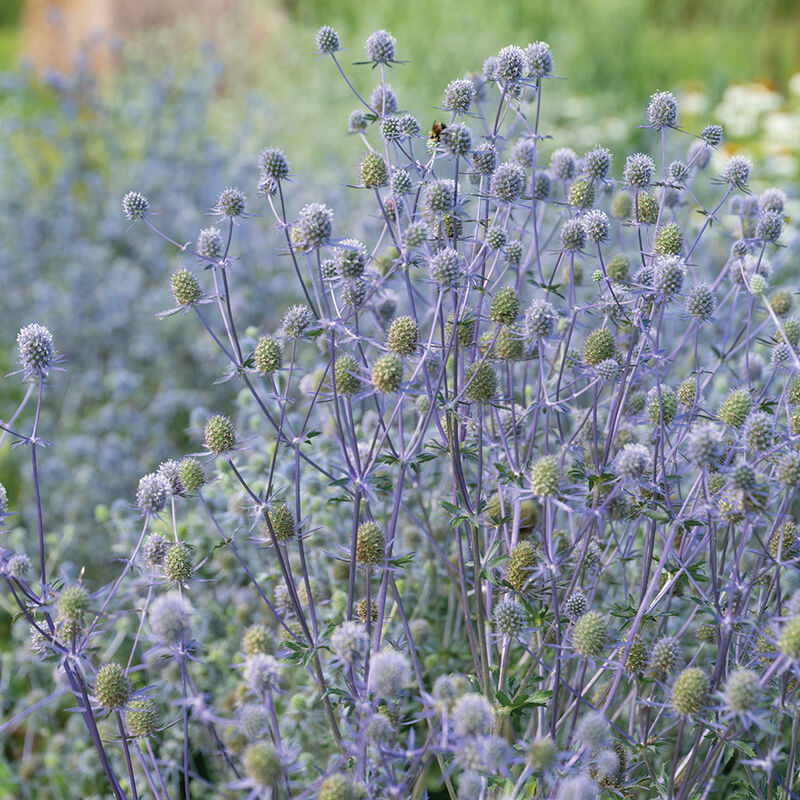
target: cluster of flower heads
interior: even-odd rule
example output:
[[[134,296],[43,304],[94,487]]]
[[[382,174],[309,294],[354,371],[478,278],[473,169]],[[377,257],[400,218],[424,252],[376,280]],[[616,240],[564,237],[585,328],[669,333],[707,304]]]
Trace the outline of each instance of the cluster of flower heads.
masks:
[[[40,536],[41,583],[31,579],[31,557],[0,550],[0,573],[21,593],[36,652],[59,656],[115,795],[165,772],[190,786],[189,729],[199,726],[216,784],[264,797],[306,791],[325,800],[404,795],[435,779],[452,798],[519,797],[589,798],[633,793],[689,799],[728,773],[759,796],[792,790],[800,645],[796,493],[800,482],[800,321],[792,315],[790,200],[778,189],[751,190],[752,164],[740,154],[724,159],[722,128],[711,124],[696,136],[681,130],[679,103],[670,91],[653,94],[644,116],[653,151],[617,158],[600,144],[581,157],[567,146],[553,147],[540,127],[540,105],[557,93],[552,52],[544,42],[508,47],[444,89],[441,120],[426,134],[386,83],[387,67],[399,64],[394,37],[381,29],[366,41],[366,59],[380,83],[346,123],[360,152],[348,182],[362,216],[358,238],[339,228],[333,209],[289,186],[290,160],[278,147],[263,150],[251,185],[297,287],[276,328],[236,317],[236,229],[249,223],[247,191],[226,187],[210,207],[220,221],[180,249],[185,262],[168,281],[177,308],[197,312],[164,324],[199,325],[219,351],[221,378],[242,390],[235,403],[192,424],[198,450],[142,476],[134,496],[143,527],[117,581],[90,594],[82,578],[62,587],[46,580],[45,536]],[[30,324],[18,336],[23,377],[41,387],[57,357],[48,329]],[[94,665],[94,647],[124,610],[137,616],[128,661]],[[149,739],[170,747],[157,702],[171,695],[182,707],[169,766],[155,758]],[[119,725],[125,760],[97,734],[97,706]],[[340,37],[327,25],[317,33],[316,49],[339,66]],[[152,202],[132,191],[122,201],[127,221],[146,219]],[[204,575],[214,574],[211,591],[228,592],[236,612],[205,600]],[[136,772],[125,736],[149,740]],[[39,439],[10,431],[38,453]],[[214,643],[222,628],[233,645]]]

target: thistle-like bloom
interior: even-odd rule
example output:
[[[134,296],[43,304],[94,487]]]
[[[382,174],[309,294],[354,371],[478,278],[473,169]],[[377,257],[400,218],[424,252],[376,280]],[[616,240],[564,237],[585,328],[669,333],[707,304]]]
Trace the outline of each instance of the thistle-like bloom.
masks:
[[[444,108],[459,114],[466,113],[469,109],[475,98],[475,87],[473,82],[469,78],[452,80],[445,89],[443,104]]]
[[[130,221],[134,221],[144,218],[149,210],[149,201],[145,196],[137,192],[132,191],[125,194],[122,201],[123,212],[126,218]]]
[[[506,203],[512,203],[520,197],[524,188],[525,180],[525,175],[521,166],[513,162],[505,162],[497,167],[492,176],[491,187],[492,194],[499,200]]]
[[[527,63],[527,68],[528,76],[532,78],[542,78],[547,77],[553,72],[553,60],[551,50],[549,44],[545,42],[536,42],[528,45],[525,52]]]
[[[615,459],[615,468],[620,477],[635,480],[644,476],[651,464],[651,455],[649,449],[644,445],[637,443],[628,443],[620,450]]]
[[[645,188],[651,182],[655,167],[655,163],[651,157],[641,153],[637,153],[627,157],[623,175],[625,182],[630,186],[636,188]]]
[[[404,688],[410,679],[410,664],[408,658],[402,653],[390,647],[386,647],[374,656],[371,664],[369,682],[370,689],[378,696],[388,700],[396,698]]]
[[[494,722],[494,715],[491,705],[483,695],[476,693],[467,693],[457,700],[452,711],[453,726],[457,735],[463,737],[485,736],[491,733]]]
[[[666,91],[653,94],[651,97],[648,109],[648,116],[650,125],[658,131],[665,127],[676,127],[678,122],[678,105],[677,100],[671,92]]]
[[[318,52],[326,54],[331,54],[340,49],[340,41],[337,32],[330,26],[324,25],[317,31],[315,39]]]
[[[746,188],[749,180],[750,173],[752,169],[752,162],[747,157],[741,156],[734,156],[729,159],[721,176],[723,181],[728,183],[733,188],[742,190]]]
[[[348,664],[358,663],[366,654],[369,644],[367,633],[364,625],[354,621],[345,621],[335,629],[331,635],[331,646],[336,655]]]
[[[55,352],[52,333],[45,327],[34,322],[22,328],[17,335],[17,342],[19,353],[19,361],[26,376],[42,376],[47,374],[48,368],[55,360]]]
[[[137,504],[143,514],[158,514],[163,510],[171,494],[170,485],[164,477],[157,473],[151,473],[142,477],[139,482],[137,492]]]
[[[395,48],[396,40],[390,33],[382,29],[374,32],[368,37],[366,44],[366,50],[369,60],[376,64],[387,64],[395,61]]]
[[[190,604],[176,593],[172,593],[156,598],[150,606],[149,617],[151,627],[156,638],[162,645],[175,646],[185,643],[191,638],[193,609]]]

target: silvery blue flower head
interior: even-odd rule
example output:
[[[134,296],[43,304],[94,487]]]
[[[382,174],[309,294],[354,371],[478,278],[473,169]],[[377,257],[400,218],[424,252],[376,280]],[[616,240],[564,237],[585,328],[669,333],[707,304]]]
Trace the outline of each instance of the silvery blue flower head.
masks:
[[[655,164],[652,158],[643,153],[637,153],[627,157],[623,175],[625,182],[630,186],[637,188],[645,188],[651,181],[655,168]]]
[[[732,188],[741,189],[746,189],[752,167],[752,163],[749,158],[737,155],[730,158],[725,167],[721,176],[723,181],[728,183]]]
[[[140,193],[131,191],[125,194],[122,201],[123,212],[128,220],[134,222],[145,217],[149,209],[149,202],[145,196]]]
[[[410,663],[405,655],[391,647],[385,647],[373,657],[371,666],[369,680],[369,687],[377,696],[389,700],[396,698],[410,680]]]
[[[47,375],[48,367],[56,360],[52,334],[46,327],[33,322],[19,330],[17,337],[17,342],[19,353],[19,361],[26,377]]]
[[[375,64],[387,64],[395,61],[395,48],[396,40],[390,33],[382,29],[374,32],[368,37],[366,44],[366,50],[369,60]]]
[[[666,91],[652,94],[648,108],[648,115],[650,126],[660,131],[663,127],[676,127],[678,122],[678,105],[677,100],[671,92]]]
[[[495,72],[496,79],[511,83],[517,82],[524,77],[527,66],[525,52],[518,46],[510,45],[501,49],[498,54]]]
[[[317,49],[320,53],[329,54],[335,53],[340,47],[340,41],[337,32],[330,26],[324,25],[317,31],[316,38],[316,43]]]
[[[452,80],[448,85],[445,90],[443,102],[443,108],[459,114],[467,113],[475,98],[475,86],[473,82],[466,78]]]
[[[595,180],[604,180],[607,176],[610,169],[612,158],[611,152],[607,147],[597,146],[585,154],[583,161],[583,171],[586,176]]]
[[[525,52],[527,60],[527,68],[529,77],[536,78],[541,78],[549,76],[553,70],[553,59],[549,44],[545,42],[536,42],[528,45]]]

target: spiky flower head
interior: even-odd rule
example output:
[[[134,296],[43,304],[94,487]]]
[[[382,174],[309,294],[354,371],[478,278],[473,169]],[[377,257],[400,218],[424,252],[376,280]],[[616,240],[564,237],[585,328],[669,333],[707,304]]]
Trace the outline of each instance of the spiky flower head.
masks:
[[[491,303],[489,311],[489,317],[491,321],[506,325],[512,325],[516,320],[519,313],[520,303],[520,295],[514,287],[509,286],[499,289]]]
[[[457,285],[466,266],[464,258],[455,249],[448,247],[436,252],[428,261],[429,272],[431,280],[443,287],[452,287]]]
[[[197,278],[193,273],[186,269],[180,269],[172,274],[170,280],[171,291],[176,303],[181,306],[191,306],[201,299],[203,294],[201,287]]]
[[[462,123],[458,123],[447,126],[443,131],[440,136],[441,143],[449,154],[455,156],[465,156],[469,154],[472,148],[472,136],[468,126]]]
[[[402,356],[407,356],[414,352],[418,344],[419,331],[417,323],[413,317],[409,316],[400,316],[393,321],[387,334],[387,347],[392,351]]]
[[[282,502],[278,502],[271,505],[267,511],[265,523],[268,519],[268,525],[265,525],[268,538],[271,540],[271,532],[275,537],[278,542],[285,542],[294,539],[296,534],[296,525],[294,515],[292,511],[286,503]]]
[[[532,573],[538,562],[538,555],[534,543],[523,539],[511,551],[506,566],[505,580],[518,592],[522,592],[532,577]]]
[[[717,147],[722,142],[723,136],[723,129],[721,125],[714,124],[705,126],[700,135],[700,138],[711,147]]]
[[[192,606],[176,592],[160,596],[151,604],[149,614],[150,625],[157,640],[162,644],[171,646],[180,644],[187,641],[191,635]]]
[[[629,276],[630,260],[625,254],[618,254],[607,264],[606,269],[607,275],[612,281],[619,282],[627,281]]]
[[[663,416],[663,420],[665,427],[671,425],[677,413],[678,401],[677,396],[672,388],[665,386],[660,386],[660,393],[657,387],[653,387],[648,393],[648,417],[651,424],[655,425],[659,425]]]
[[[765,242],[769,242],[773,243],[777,242],[781,235],[783,230],[784,221],[782,213],[777,211],[764,211],[759,220],[756,230],[756,238]]]
[[[474,168],[479,175],[491,175],[494,171],[497,165],[497,149],[489,142],[481,142],[472,152],[471,157]]]
[[[396,113],[397,107],[397,98],[391,86],[389,85],[378,84],[373,90],[370,97],[370,106],[376,111],[379,116]]]
[[[466,399],[470,402],[483,402],[491,400],[495,396],[497,389],[497,377],[493,367],[487,362],[476,362],[469,366],[465,375],[466,385],[465,393]]]
[[[289,166],[288,161],[284,152],[277,148],[265,148],[261,153],[259,159],[259,169],[263,178],[269,178],[275,180],[286,179],[289,175]],[[320,29],[318,36],[327,29],[335,36],[335,32],[327,27]]]
[[[237,438],[235,429],[231,420],[227,416],[220,414],[213,414],[207,420],[204,429],[204,442],[207,450],[216,455],[221,455],[229,452],[235,448],[237,443]]]
[[[275,786],[283,774],[283,767],[279,753],[271,742],[265,740],[250,744],[244,751],[244,763],[246,776],[257,786],[265,788]]]
[[[649,658],[650,669],[656,674],[664,676],[670,675],[676,665],[679,653],[679,648],[677,640],[673,637],[669,636],[662,636],[653,645]]]
[[[525,136],[517,141],[514,146],[512,152],[512,157],[514,161],[523,167],[528,168],[532,168],[534,161],[535,143],[535,139],[529,136]]]
[[[577,219],[567,219],[561,227],[560,238],[562,249],[566,252],[573,253],[581,250],[585,244],[586,232],[581,220]]]
[[[553,738],[548,735],[537,737],[532,741],[528,749],[527,762],[534,770],[543,770],[548,769],[554,764],[556,753],[556,746]]]
[[[318,800],[357,800],[359,796],[351,779],[343,773],[333,773],[326,778],[321,785],[317,797]]]
[[[585,154],[583,161],[583,173],[591,179],[597,181],[604,180],[607,176],[611,166],[612,158],[611,152],[606,147],[600,146],[596,146]]]
[[[316,32],[316,45],[318,52],[326,54],[334,53],[340,49],[340,42],[339,37],[335,29],[328,25],[324,25]]]
[[[161,726],[161,720],[157,705],[152,699],[139,699],[130,702],[125,712],[125,718],[129,734],[135,738],[146,738],[155,734]]]
[[[386,544],[384,533],[380,526],[375,521],[365,521],[357,528],[356,559],[359,564],[370,566],[382,564],[384,560]]]
[[[492,176],[491,183],[491,192],[500,202],[511,203],[517,200],[522,194],[525,184],[525,174],[523,169],[519,164],[512,162],[504,162],[497,167]]]
[[[79,583],[61,590],[58,600],[58,608],[59,616],[63,619],[73,623],[80,623],[84,615],[88,610],[90,601],[88,593]]]
[[[775,474],[780,484],[788,488],[796,487],[800,479],[800,454],[796,451],[790,451],[781,456],[776,466]]]
[[[369,188],[379,188],[387,185],[389,176],[388,172],[388,168],[382,155],[375,151],[368,151],[361,160],[360,173],[364,187]]]
[[[557,457],[553,455],[545,455],[536,460],[531,469],[531,487],[535,495],[546,497],[555,495],[559,492],[561,485],[561,473]]]
[[[32,323],[20,329],[16,338],[19,354],[19,361],[26,375],[40,376],[46,374],[49,367],[55,359],[55,352],[52,333],[46,327],[36,323]]]
[[[525,52],[519,47],[512,45],[508,45],[499,51],[495,68],[495,76],[497,80],[511,83],[515,83],[524,77],[527,67],[527,62]]]
[[[487,736],[492,732],[494,721],[494,715],[490,702],[481,694],[472,692],[462,695],[455,703],[452,710],[453,727],[457,735],[461,737],[468,737]]]
[[[194,568],[192,561],[192,551],[190,546],[184,542],[175,542],[168,550],[165,556],[163,565],[164,573],[170,582],[182,584],[188,582],[191,578],[193,574]]]
[[[252,656],[258,654],[268,654],[272,652],[274,648],[272,637],[268,628],[262,623],[255,623],[249,626],[243,635],[241,645],[242,649],[247,656]]]
[[[707,423],[699,423],[693,426],[687,435],[686,444],[686,452],[689,459],[700,467],[711,467],[724,456],[720,441],[720,430],[712,423]]]
[[[558,148],[552,153],[550,161],[550,168],[554,176],[560,180],[565,181],[573,179],[576,173],[576,163],[577,157],[575,152],[570,148]]]
[[[367,58],[375,64],[387,64],[395,61],[395,48],[396,40],[390,33],[385,30],[381,29],[374,32],[367,38],[366,45]]]
[[[281,346],[277,339],[271,335],[266,335],[259,338],[254,351],[254,361],[256,369],[260,374],[265,375],[271,374],[283,367],[283,355]]]
[[[785,289],[777,289],[771,296],[769,300],[770,305],[777,316],[784,317],[788,315],[792,309],[793,305],[793,293]]]
[[[331,646],[336,655],[348,664],[358,663],[364,658],[369,645],[369,641],[366,630],[363,624],[353,621],[345,621],[335,629],[331,635]]]
[[[580,590],[576,590],[569,595],[565,600],[563,606],[563,611],[569,618],[574,620],[584,615],[588,609],[588,601],[584,592]]]
[[[390,353],[379,358],[373,366],[371,376],[371,381],[376,390],[382,393],[387,394],[397,391],[401,385],[403,370],[402,363],[397,355]]]
[[[747,389],[742,388],[731,391],[723,401],[718,411],[718,416],[721,421],[733,428],[740,428],[744,423],[750,411],[753,402]]]
[[[627,157],[623,175],[624,180],[629,186],[641,189],[647,187],[651,181],[655,168],[655,162],[647,154],[637,153]]]
[[[534,78],[543,78],[549,76],[553,70],[553,60],[551,50],[549,44],[545,42],[540,41],[529,44],[525,51],[527,62],[527,72],[529,77]]]
[[[504,598],[498,602],[495,608],[493,617],[495,630],[501,634],[509,636],[516,636],[521,633],[525,626],[526,619],[524,610],[520,604],[511,598]]]
[[[246,199],[244,195],[238,188],[232,187],[227,187],[221,191],[218,197],[217,202],[213,210],[214,213],[231,218],[242,216],[245,212],[246,208]]]
[[[592,181],[580,178],[571,183],[568,193],[567,199],[570,206],[579,210],[589,208],[594,204],[595,198],[595,189]]]
[[[149,209],[149,201],[145,196],[138,192],[130,191],[123,196],[122,203],[123,213],[128,220],[134,222],[145,217]]]
[[[388,699],[395,699],[404,688],[410,679],[410,666],[408,658],[401,652],[391,647],[385,647],[373,657],[369,677],[369,687],[377,696]]]
[[[588,711],[582,718],[578,726],[576,733],[578,741],[590,751],[595,751],[603,747],[607,740],[610,728],[608,721],[604,715],[597,711]]]
[[[627,672],[634,673],[641,673],[646,669],[649,662],[647,647],[643,641],[637,636],[631,644],[628,653],[624,667]]]
[[[346,395],[352,395],[360,391],[362,384],[359,365],[355,358],[351,355],[345,354],[337,357],[334,373],[336,389],[339,394]]]
[[[729,676],[725,686],[724,693],[725,700],[729,708],[736,713],[743,714],[754,711],[761,702],[762,691],[758,674],[754,670],[743,668],[736,668]]]
[[[453,181],[441,179],[428,184],[426,188],[423,197],[423,204],[428,212],[436,214],[444,214],[452,211],[454,204],[454,199],[455,185]]]
[[[121,708],[127,704],[131,695],[131,685],[124,669],[121,665],[115,662],[109,662],[101,667],[96,674],[94,692],[95,696],[102,707],[107,709],[114,710]]]
[[[540,171],[535,173],[534,180],[533,195],[536,201],[543,201],[547,199],[551,193],[552,183],[550,176],[545,172]]]
[[[671,694],[671,705],[676,712],[683,716],[693,716],[699,713],[705,705],[708,697],[709,687],[709,681],[702,669],[695,667],[688,667],[679,674],[672,687]]]
[[[492,226],[487,232],[486,237],[486,244],[490,249],[495,251],[500,249],[507,243],[507,234],[505,230],[496,226]]]
[[[637,480],[645,475],[651,463],[651,455],[649,450],[645,445],[637,443],[627,443],[617,454],[615,461],[615,468],[620,477],[633,480]]]
[[[6,563],[5,568],[9,577],[17,579],[22,579],[31,571],[31,562],[27,554],[21,553],[16,553],[9,557]]]
[[[674,256],[664,256],[656,259],[653,270],[653,288],[667,300],[681,291],[686,271],[683,261],[679,258]]]
[[[712,288],[708,283],[702,282],[692,287],[688,294],[686,302],[686,310],[689,315],[699,321],[707,321],[712,316],[717,304],[717,300]]]
[[[574,624],[572,635],[573,646],[580,655],[593,658],[598,657],[602,652],[606,644],[608,633],[607,621],[604,615],[597,611],[589,611],[579,618]]]
[[[526,311],[525,318],[525,333],[532,338],[543,338],[551,335],[554,329],[556,320],[556,313],[552,304],[545,300],[539,299],[534,299]]]
[[[590,366],[596,366],[601,362],[609,358],[613,358],[617,351],[616,343],[612,332],[606,328],[601,327],[595,329],[588,335],[584,344],[583,353],[583,361]]]
[[[159,465],[158,472],[167,482],[169,486],[171,495],[180,495],[184,493],[184,488],[180,479],[179,462],[175,460],[168,460]]]
[[[610,228],[610,221],[607,215],[602,210],[593,210],[585,214],[582,220],[587,239],[594,244],[600,244],[604,242],[608,239]]]
[[[442,107],[453,112],[460,114],[466,113],[469,109],[475,99],[475,86],[472,80],[464,78],[451,81],[445,89]]]
[[[676,223],[669,223],[660,227],[656,235],[655,244],[655,253],[667,256],[679,256],[683,245],[683,234],[680,226]]]
[[[348,119],[348,131],[352,133],[361,132],[367,129],[368,125],[368,120],[364,110],[359,108],[351,112]]]
[[[790,558],[795,554],[797,541],[796,528],[794,521],[788,518],[785,523],[772,534],[769,547],[772,557],[777,560],[782,560]]]
[[[323,204],[319,203],[311,203],[304,206],[299,213],[296,225],[292,232],[294,241],[301,249],[306,250],[322,247],[329,242],[332,231],[333,211]]]
[[[742,432],[742,437],[747,449],[756,452],[764,450],[771,446],[774,436],[773,430],[774,422],[774,418],[770,414],[759,411],[753,411],[748,416],[744,424]]]
[[[656,93],[651,96],[648,108],[648,116],[650,125],[658,131],[665,127],[676,127],[678,123],[678,105],[676,97],[671,92],[665,91]]]
[[[800,616],[794,616],[785,622],[778,641],[778,650],[786,656],[795,661],[800,660]]]
[[[256,653],[246,659],[244,667],[244,680],[249,690],[259,696],[279,688],[280,684],[280,664],[273,656],[263,653]]]
[[[180,462],[178,468],[178,472],[181,484],[185,492],[193,492],[205,485],[206,477],[202,466],[195,458],[189,457],[185,457]]]
[[[140,479],[137,490],[137,505],[143,514],[158,514],[163,510],[171,494],[170,487],[166,479],[158,473],[149,473]]]
[[[752,168],[752,163],[749,158],[743,156],[735,155],[730,158],[725,167],[721,176],[723,181],[728,183],[732,188],[745,189],[747,186]]]

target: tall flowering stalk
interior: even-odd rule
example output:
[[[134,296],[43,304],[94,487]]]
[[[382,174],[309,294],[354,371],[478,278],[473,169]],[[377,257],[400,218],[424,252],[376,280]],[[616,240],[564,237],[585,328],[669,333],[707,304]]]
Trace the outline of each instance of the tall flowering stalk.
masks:
[[[39,415],[54,350],[50,331],[32,324],[18,336],[22,371],[36,405],[30,436],[11,425],[2,429],[32,451],[42,575],[30,582],[27,556],[2,550],[2,577],[33,630],[34,646],[63,668],[114,797],[187,797],[244,790],[247,797],[316,796],[328,800],[446,793],[450,798],[652,796],[682,800],[736,790],[764,798],[796,796],[800,628],[795,511],[800,469],[800,323],[793,316],[793,288],[778,285],[795,239],[786,228],[786,196],[777,188],[750,195],[751,163],[737,154],[710,181],[702,179],[719,163],[722,129],[711,124],[696,137],[681,130],[678,103],[670,91],[653,94],[645,117],[657,157],[637,152],[618,165],[601,144],[581,156],[540,132],[541,103],[558,92],[551,49],[544,42],[505,47],[476,74],[450,82],[430,135],[401,106],[386,78],[400,63],[392,34],[379,30],[366,41],[366,62],[379,83],[366,100],[341,64],[339,36],[327,25],[318,32],[316,46],[352,90],[358,104],[347,125],[364,149],[347,179],[360,217],[345,231],[325,202],[301,196],[283,150],[265,148],[250,193],[225,187],[210,210],[217,220],[186,245],[150,212],[158,204],[133,191],[122,200],[125,217],[175,245],[183,265],[170,277],[172,325],[197,326],[218,351],[221,378],[241,391],[230,407],[205,416],[194,453],[162,464],[140,480],[135,499],[143,522],[117,580],[89,594],[84,579],[67,584],[47,577],[46,522],[38,480]],[[239,315],[236,274],[256,267],[236,259],[237,232],[254,214],[274,222],[273,245],[298,283],[285,297],[264,298],[277,330]],[[99,653],[116,628],[125,659],[100,664]],[[115,742],[99,734],[104,714],[117,725]]]

